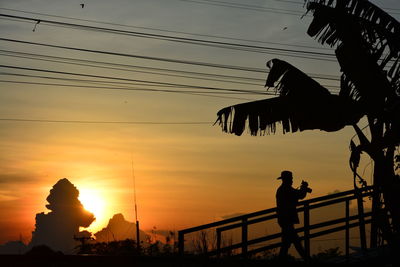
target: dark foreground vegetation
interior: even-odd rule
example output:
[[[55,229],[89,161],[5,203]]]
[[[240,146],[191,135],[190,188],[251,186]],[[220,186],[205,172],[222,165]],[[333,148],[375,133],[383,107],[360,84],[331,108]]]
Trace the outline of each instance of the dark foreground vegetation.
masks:
[[[361,266],[365,267],[374,266],[395,266],[395,265],[385,262],[383,258],[378,258],[354,262],[343,262],[337,263],[314,259],[308,263],[294,260],[290,260],[286,262],[280,262],[275,259],[243,259],[237,258],[209,259],[196,256],[188,256],[184,257],[172,256],[126,256],[110,256],[88,255],[58,255],[4,255],[0,256],[1,266],[11,266],[15,267],[26,266],[50,266],[54,267],[69,266],[83,266],[87,267],[96,266],[128,266],[149,267],[156,266],[165,267],[186,266],[190,267],[205,266],[226,266],[239,267],[278,266],[325,266],[330,267],[341,266],[356,267]]]
[[[167,267],[175,267],[186,266],[190,267],[207,266],[257,267],[266,266],[276,267],[285,266],[318,266],[337,267],[341,266],[356,267],[361,266],[365,267],[374,266],[398,266],[390,261],[390,252],[386,250],[373,251],[373,253],[354,255],[347,260],[342,254],[339,248],[333,248],[322,251],[314,255],[308,263],[291,257],[284,262],[278,260],[275,251],[268,251],[248,259],[240,258],[238,255],[232,254],[228,257],[216,258],[207,258],[198,254],[187,254],[181,257],[177,252],[176,246],[161,245],[159,246],[155,245],[148,247],[144,247],[138,250],[134,240],[125,240],[106,243],[89,244],[78,247],[78,254],[74,255],[66,255],[60,252],[56,252],[45,246],[38,246],[33,248],[23,255],[0,255],[0,266],[6,267],[39,266],[52,267],[75,266],[95,267],[110,266],[114,267],[121,266],[127,266],[150,267],[154,266]]]

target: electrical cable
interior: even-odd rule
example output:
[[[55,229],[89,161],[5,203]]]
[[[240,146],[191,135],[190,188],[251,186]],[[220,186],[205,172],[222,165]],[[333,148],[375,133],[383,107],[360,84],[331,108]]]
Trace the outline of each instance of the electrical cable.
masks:
[[[283,14],[287,15],[300,16],[304,15],[304,13],[293,10],[282,9],[272,8],[268,8],[257,6],[257,8],[251,5],[234,4],[232,3],[221,1],[209,1],[189,0],[181,0],[181,1],[185,2],[201,4],[213,6],[225,7],[236,8],[244,10],[248,10],[255,11],[265,12],[277,14]]]
[[[137,55],[100,50],[89,49],[56,45],[34,42],[12,39],[4,38],[0,38],[0,41],[19,43],[33,45],[48,47],[63,49],[84,52],[112,55],[116,56],[127,57],[158,61],[172,63],[185,64],[190,65],[194,65],[206,67],[235,70],[251,72],[265,73],[265,69],[256,68],[227,65],[212,63],[174,59],[157,57]]]
[[[206,34],[195,33],[163,29],[151,27],[146,27],[129,25],[125,24],[115,23],[97,20],[84,19],[75,17],[63,16],[45,13],[36,12],[7,8],[1,8],[0,6],[0,10],[3,10],[28,14],[38,15],[57,18],[87,22],[94,23],[116,26],[131,28],[141,29],[155,31],[187,35],[204,37],[220,39],[237,41],[241,41],[255,43],[260,43],[274,45],[284,46],[305,48],[323,50],[333,50],[330,48],[304,45],[294,44],[290,44],[275,42],[248,39],[231,37],[225,36]]]
[[[150,74],[159,75],[165,75],[175,77],[205,80],[223,82],[232,82],[232,79],[238,79],[236,80],[244,79],[248,81],[258,81],[264,83],[265,79],[249,78],[237,76],[218,75],[218,76],[231,79],[229,80],[225,80],[209,78],[191,76],[183,75],[177,75],[168,73],[164,73],[148,71],[139,71],[131,68],[141,68],[141,66],[135,66],[129,65],[87,60],[78,59],[74,58],[56,57],[39,54],[26,53],[14,52],[0,49],[0,56],[7,56],[19,58],[23,58],[50,62],[92,67],[98,68],[102,68],[127,71]],[[332,80],[339,81],[339,79],[332,75],[320,74],[315,74],[305,73],[312,78]],[[242,82],[234,81],[235,83],[242,84],[260,86],[260,83]],[[189,72],[185,73],[189,73],[202,76],[206,75],[209,76],[215,76],[212,74],[207,73]],[[68,61],[83,62],[91,62],[95,64],[102,64],[98,65],[77,63],[70,62]],[[114,65],[127,67],[129,68],[121,68],[107,67],[111,65]],[[57,58],[63,60],[54,60],[42,59],[45,58]],[[173,72],[173,70],[169,69],[163,69],[157,68],[164,71]],[[5,53],[18,54],[16,55],[10,55],[1,53],[3,51],[8,51]],[[34,57],[24,56],[19,56],[19,54],[26,55],[31,55]],[[147,69],[152,69],[154,68],[144,67]],[[269,73],[268,69],[265,73]],[[103,65],[108,65],[107,66],[100,66]]]
[[[236,94],[234,93],[213,92],[207,91],[208,92],[200,91],[182,91],[176,90],[160,89],[142,88],[126,87],[96,86],[74,85],[69,84],[49,83],[30,82],[18,81],[4,80],[0,80],[0,83],[27,84],[32,85],[55,86],[75,88],[95,89],[110,90],[119,90],[136,91],[157,92],[172,93],[187,94],[191,95],[200,96],[214,97],[228,99],[244,100],[251,101],[255,99],[250,99],[234,97],[226,96],[220,96],[223,94]],[[276,95],[271,93],[267,93],[264,95]],[[235,93],[238,94],[240,93]],[[241,93],[244,94],[246,93]]]
[[[55,45],[33,42],[26,41],[13,39],[1,38],[0,37],[0,41],[12,42],[33,45],[49,47],[70,50],[84,52],[103,54],[137,58],[148,60],[152,60],[173,63],[191,65],[224,69],[243,71],[249,72],[262,73],[264,74],[268,72],[264,69],[256,68],[246,67],[230,65],[227,65],[211,63],[195,61],[189,61],[185,60],[164,58],[135,55],[115,52],[100,50],[96,50],[80,48],[64,46]],[[315,74],[314,78],[317,78],[329,80],[339,81],[341,79],[335,78],[330,78],[326,75],[321,75]]]
[[[306,58],[313,59],[324,59],[318,57],[330,58],[334,58],[334,54],[301,50],[287,49],[270,47],[264,46],[260,46],[250,45],[238,43],[233,43],[218,41],[212,41],[203,39],[199,39],[157,34],[120,30],[110,28],[98,27],[80,24],[63,22],[51,20],[38,19],[30,17],[17,16],[4,14],[0,14],[0,16],[5,17],[18,19],[31,21],[36,22],[44,23],[67,26],[77,28],[82,28],[90,30],[102,31],[110,33],[124,34],[137,37],[150,38],[160,39],[168,41],[180,42],[193,44],[217,46],[217,47],[242,50],[253,52],[277,53],[281,53],[290,54],[290,56],[297,57],[298,55],[292,53],[311,55]]]
[[[46,58],[64,60],[69,61],[89,63],[98,64],[109,66],[114,66],[121,67],[129,69],[142,69],[156,71],[161,71],[169,73],[176,73],[201,76],[208,77],[213,77],[232,80],[236,79],[250,81],[255,81],[255,80],[264,82],[266,79],[262,79],[250,77],[227,75],[212,73],[198,72],[168,68],[163,68],[151,67],[140,65],[123,64],[119,63],[99,61],[90,60],[73,58],[67,57],[61,57],[41,54],[33,53],[28,53],[17,51],[4,50],[0,49],[0,52],[21,55],[25,55],[42,58]],[[319,74],[321,75],[334,78],[336,76],[324,74]],[[267,69],[265,72],[268,73]]]
[[[152,84],[163,85],[172,85],[185,87],[189,88],[193,88],[209,90],[231,91],[234,92],[252,92],[256,94],[263,94],[258,91],[252,91],[237,89],[223,88],[204,86],[191,85],[183,84],[171,83],[165,82],[151,81],[136,79],[131,79],[119,77],[104,76],[100,75],[86,74],[69,72],[50,70],[46,69],[32,68],[23,67],[6,65],[0,65],[0,68],[5,68],[22,70],[42,72],[57,74],[70,75],[83,77],[107,79],[125,81],[136,82]]]
[[[20,74],[12,73],[0,72],[0,75],[16,76],[21,77],[27,77],[45,79],[66,81],[71,82],[92,83],[104,85],[122,85],[129,85],[149,87],[154,87],[161,88],[159,87],[174,88],[186,88],[182,85],[163,85],[140,83],[113,82],[93,80],[81,79],[64,78],[47,76],[38,75],[34,75]],[[276,93],[270,93],[264,90],[257,91],[253,90],[251,91],[243,90],[242,92],[220,91],[215,92],[207,91],[207,93],[220,94],[254,94],[254,92],[258,92],[263,95],[276,95]],[[1,80],[0,82],[19,83],[31,84],[42,85],[51,85],[68,86],[64,84],[51,84],[18,81]],[[146,91],[146,89],[135,87],[118,87],[109,88],[110,89],[118,89],[122,90],[125,88],[132,88],[143,91]],[[179,93],[184,91],[168,90],[164,90],[148,89],[150,91],[171,92],[175,92]],[[331,93],[338,93],[339,91],[332,86],[326,85],[322,85],[328,88],[332,88]],[[184,92],[200,93],[205,91],[189,91],[185,90]],[[92,88],[96,88],[95,86],[91,86]],[[79,84],[74,86],[80,86]],[[105,87],[104,87],[104,89],[109,89]],[[247,98],[242,100],[248,100]],[[91,87],[85,86],[89,88]]]
[[[5,121],[22,122],[45,123],[63,123],[86,124],[127,124],[150,125],[208,125],[212,126],[213,124],[212,122],[198,121],[187,121],[177,122],[169,121],[165,122],[157,121],[101,121],[79,120],[59,120],[37,119],[29,119],[7,118],[0,118],[0,121],[5,122]]]
[[[186,78],[193,79],[199,79],[203,81],[214,81],[219,82],[232,83],[232,81],[226,80],[217,79],[201,77],[188,76],[184,75],[179,75],[167,73],[154,72],[137,70],[128,69],[112,67],[95,65],[79,63],[75,63],[71,62],[55,60],[51,60],[39,58],[24,56],[9,55],[0,53],[0,56],[8,56],[17,58],[21,58],[37,60],[55,63],[59,63],[72,65],[79,66],[91,67],[116,70],[128,71],[138,73],[140,73],[158,75],[172,77]],[[257,83],[246,82],[236,81],[233,83],[238,84],[257,86],[261,85]]]
[[[304,13],[294,10],[283,9],[275,8],[271,8],[255,5],[242,4],[223,1],[212,0],[180,0],[184,2],[189,2],[198,3],[206,5],[226,7],[242,9],[249,10],[264,12],[269,12],[283,14],[292,15],[296,16],[297,15],[304,15]],[[399,11],[400,9],[396,8],[384,7],[378,7],[384,10],[388,10],[387,14],[396,15],[400,15],[400,13],[392,11]],[[304,2],[293,1],[285,0],[273,0],[277,2],[282,2],[290,4],[303,5],[306,3]]]

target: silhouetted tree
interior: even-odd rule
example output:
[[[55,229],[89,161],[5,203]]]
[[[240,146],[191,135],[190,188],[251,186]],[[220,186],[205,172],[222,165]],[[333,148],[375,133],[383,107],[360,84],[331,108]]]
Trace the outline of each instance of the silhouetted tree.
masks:
[[[80,243],[81,244],[75,247],[79,250],[77,250],[77,254],[88,254],[92,253],[90,244],[94,242],[94,240],[91,233],[87,231],[81,231],[78,235],[74,235],[74,240]]]
[[[276,59],[271,60],[266,65],[271,69],[266,82],[266,87],[275,87],[278,97],[230,106],[219,111],[217,120],[226,132],[241,135],[245,128],[247,119],[251,135],[275,133],[277,122],[282,123],[284,133],[316,129],[327,131],[337,131],[348,125],[354,126],[360,144],[351,143],[350,166],[354,174],[354,186],[357,187],[356,179],[363,185],[367,184],[357,172],[361,153],[366,152],[374,161],[374,174],[373,219],[371,229],[371,245],[376,246],[379,231],[389,243],[395,235],[400,233],[400,178],[395,173],[396,148],[400,142],[400,26],[399,22],[378,7],[366,0],[306,0],[307,11],[314,15],[307,33],[322,43],[335,48],[336,57],[341,68],[341,87],[338,95],[333,95],[325,88],[289,63]],[[368,139],[357,125],[360,119],[365,116],[368,121],[371,137]]]

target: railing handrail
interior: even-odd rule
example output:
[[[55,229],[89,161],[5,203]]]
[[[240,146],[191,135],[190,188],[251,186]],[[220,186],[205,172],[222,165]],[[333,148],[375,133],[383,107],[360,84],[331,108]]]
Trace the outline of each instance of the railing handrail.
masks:
[[[372,194],[372,185],[364,188],[351,190],[314,198],[298,202],[296,210],[304,213],[304,226],[295,230],[298,232],[305,232],[301,238],[304,239],[306,253],[310,256],[310,239],[314,237],[331,233],[342,230],[346,230],[346,257],[349,253],[349,229],[353,227],[359,226],[360,230],[360,237],[361,247],[366,250],[365,224],[370,223],[372,219],[366,219],[366,217],[371,216],[373,212],[364,212],[363,202],[363,198]],[[248,225],[277,218],[276,207],[242,215],[227,219],[182,230],[178,232],[178,240],[179,252],[182,256],[184,252],[185,233],[186,234],[214,227],[217,232],[217,250],[208,252],[209,255],[214,254],[219,256],[221,252],[230,249],[241,248],[243,258],[247,257],[248,253],[257,252],[259,249],[248,251],[249,245],[277,238],[282,235],[279,233],[259,238],[248,240]],[[346,216],[343,218],[332,220],[310,225],[310,210],[343,202],[346,202],[345,209]],[[242,233],[242,242],[221,248],[221,236],[223,231],[229,230],[241,227]],[[349,216],[349,204],[352,199],[357,199],[358,215]],[[313,230],[345,222],[345,226],[339,226],[318,232],[309,233]],[[350,223],[351,221],[359,219],[357,223]],[[263,248],[274,246],[280,243],[276,243]],[[262,217],[260,215],[268,215]]]
[[[248,220],[249,218],[276,212],[276,207],[267,209],[250,213],[226,219],[211,223],[205,224],[199,226],[188,228],[178,231],[180,235],[181,234],[186,234],[202,230],[219,226],[234,222],[241,221],[245,219]],[[351,195],[355,195],[349,199],[352,199],[356,198],[355,194],[358,190],[358,192],[364,192],[372,189],[372,186],[368,186],[363,188],[349,190],[332,194],[323,196],[301,201],[297,203],[297,212],[302,211],[305,204],[309,204],[326,200],[338,198],[344,196]],[[309,207],[310,209],[320,207],[319,205],[315,206],[313,205]],[[344,198],[337,202],[341,202],[345,200]]]
[[[253,245],[262,242],[272,240],[281,237],[281,232],[264,237],[248,240],[247,245]],[[348,226],[342,225],[331,229],[323,230],[322,231],[310,234],[310,238],[313,238],[332,233],[344,230]],[[265,250],[268,248],[275,248],[280,246],[281,242],[279,242],[260,248],[254,249],[247,252],[249,254],[253,254]],[[237,243],[235,244],[221,248],[219,252],[221,253],[229,250],[241,248],[242,243]],[[349,223],[349,228],[353,228],[359,226],[360,222]],[[219,251],[214,250],[207,253],[208,256],[212,256],[216,255]],[[304,228],[300,228],[296,229],[297,233],[304,231]],[[364,223],[370,223],[372,219],[367,219]],[[306,238],[303,236],[298,236],[301,241]],[[371,216],[371,213],[369,213],[364,216],[367,217]],[[323,227],[318,227],[319,229]],[[351,219],[354,220],[356,219]]]

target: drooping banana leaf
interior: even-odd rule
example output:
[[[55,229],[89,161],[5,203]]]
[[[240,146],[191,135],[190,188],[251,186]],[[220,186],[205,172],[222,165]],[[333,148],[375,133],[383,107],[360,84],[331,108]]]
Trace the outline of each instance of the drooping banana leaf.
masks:
[[[326,43],[331,46],[337,46],[336,55],[346,78],[342,78],[342,88],[346,90],[340,94],[352,95],[355,100],[360,100],[371,107],[373,113],[375,108],[370,104],[379,99],[392,98],[399,94],[400,60],[400,23],[380,8],[366,0],[307,0],[307,10],[313,14],[313,19],[308,30],[309,35],[316,38],[322,44]]]
[[[224,108],[217,113],[218,118],[217,121],[225,132],[241,135],[244,131],[247,124],[251,135],[275,133],[277,128],[277,123],[282,123],[283,133],[317,129],[328,131],[337,131],[348,125],[356,124],[363,114],[355,101],[350,98],[330,94],[328,90],[312,79],[304,73],[288,63],[277,59],[273,59],[267,64],[271,69],[267,81],[267,86],[274,86],[280,95],[273,98],[245,103]]]
[[[308,32],[309,36],[316,37],[322,43],[326,43],[332,46],[346,38],[344,30],[351,32],[356,26],[360,32],[361,36],[370,46],[371,51],[378,55],[382,55],[383,50],[387,48],[389,52],[386,56],[385,62],[394,57],[398,57],[400,50],[400,23],[386,12],[367,0],[337,0],[333,1],[319,0],[307,0],[307,10],[313,13],[314,17],[309,27]],[[350,36],[354,38],[357,36]]]

